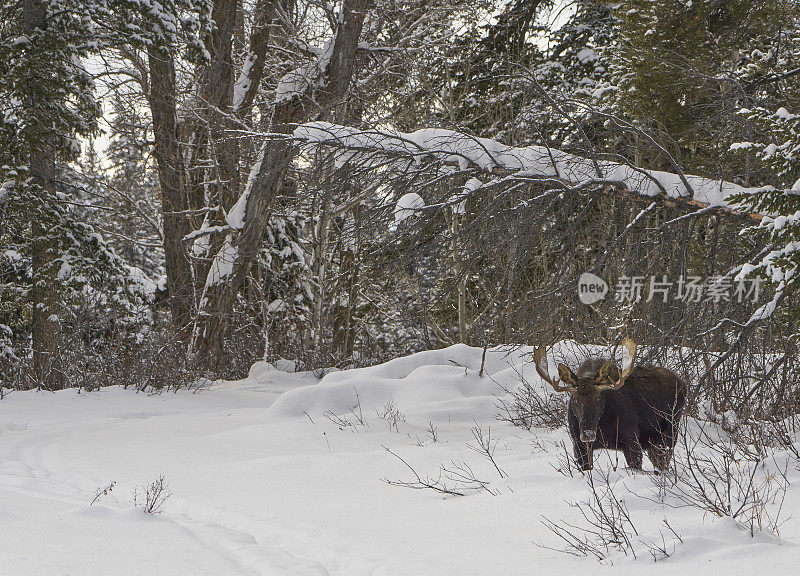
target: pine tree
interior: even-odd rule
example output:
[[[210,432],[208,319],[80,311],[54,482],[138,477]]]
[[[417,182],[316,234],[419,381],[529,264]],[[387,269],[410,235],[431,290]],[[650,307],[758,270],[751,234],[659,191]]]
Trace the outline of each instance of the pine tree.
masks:
[[[98,45],[92,17],[106,10],[106,3],[84,2],[78,7],[65,0],[24,0],[18,3],[4,3],[0,9],[0,152],[0,221],[0,245],[6,247],[2,271],[0,331],[6,342],[24,343],[30,334],[34,384],[52,389],[67,385],[59,345],[64,332],[74,325],[76,311],[90,302],[99,309],[125,308],[123,315],[138,307],[143,298],[123,263],[84,220],[80,207],[80,181],[69,165],[78,159],[81,147],[78,139],[93,137],[101,109],[93,94],[93,80],[83,64]]]
[[[769,185],[735,198],[744,210],[764,215],[759,228],[767,231],[775,248],[754,264],[745,265],[740,274],[763,274],[774,284],[782,295],[797,294],[800,288],[800,114],[792,114],[783,107],[774,112],[762,108],[743,111],[752,120],[765,126],[773,136],[773,141],[766,144],[740,143],[733,148],[757,148],[762,161],[774,170],[779,183],[777,187]]]
[[[149,278],[156,279],[164,274],[163,250],[158,205],[158,179],[152,160],[152,147],[147,141],[152,136],[148,128],[148,118],[143,114],[140,100],[118,94],[114,94],[109,105],[113,115],[109,123],[112,137],[105,152],[111,174],[100,179],[97,184],[102,190],[104,215],[96,219],[109,243],[126,262],[142,270]]]
[[[739,109],[739,116],[746,120],[744,134],[749,140],[735,142],[731,147],[731,156],[749,159],[755,154],[755,160],[769,172],[754,169],[758,183],[766,185],[750,193],[736,197],[743,209],[761,214],[765,216],[758,228],[770,233],[773,249],[760,260],[743,268],[741,274],[763,274],[775,285],[783,296],[797,294],[800,289],[800,170],[800,87],[797,82],[800,75],[800,6],[791,2],[769,3],[775,27],[748,39],[752,49],[740,54],[734,73],[740,83],[750,88],[755,105]]]
[[[779,55],[763,44],[776,40],[785,47],[791,43],[786,36],[785,26],[797,4],[788,0],[765,0],[758,2],[747,0],[656,1],[652,0],[625,0],[614,9],[619,22],[618,45],[610,64],[614,91],[610,95],[614,112],[650,134],[670,152],[687,171],[731,180],[751,178],[744,158],[724,154],[731,144],[749,137],[747,127],[737,113],[740,108],[762,105],[768,100],[775,104],[782,96],[771,89],[755,69]],[[671,169],[669,161],[638,135],[630,134],[617,150],[634,159],[638,165]],[[758,45],[773,56],[759,57]]]
[[[511,0],[497,17],[496,21],[479,27],[471,33],[458,37],[457,48],[449,58],[449,66],[453,71],[453,81],[456,85],[457,111],[455,118],[457,125],[479,135],[511,140],[517,136],[514,125],[519,114],[530,101],[530,95],[522,78],[522,69],[542,60],[544,56],[532,37],[543,34],[546,29],[538,19],[539,15],[554,4],[549,0]]]

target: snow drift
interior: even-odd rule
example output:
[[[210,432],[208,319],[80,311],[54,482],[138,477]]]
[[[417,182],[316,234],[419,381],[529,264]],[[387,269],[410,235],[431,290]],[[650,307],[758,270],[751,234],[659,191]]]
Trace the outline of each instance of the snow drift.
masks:
[[[520,575],[541,572],[582,575],[598,564],[591,558],[576,558],[553,549],[563,545],[541,520],[580,526],[584,520],[574,504],[590,501],[589,477],[599,486],[604,474],[617,497],[623,500],[638,532],[631,536],[636,557],[612,548],[604,560],[625,572],[652,570],[675,575],[711,567],[732,573],[786,573],[797,561],[800,530],[793,519],[780,526],[780,540],[767,532],[748,533],[738,522],[660,496],[651,474],[630,474],[618,453],[600,453],[593,476],[564,473],[564,442],[569,442],[565,429],[528,431],[497,420],[498,400],[524,377],[536,393],[548,398],[552,391],[537,378],[526,349],[489,349],[481,376],[483,350],[461,345],[417,354],[373,367],[329,372],[321,380],[311,373],[292,373],[258,362],[244,381],[216,383],[199,392],[147,395],[112,387],[91,393],[66,390],[56,393],[16,392],[0,401],[0,513],[5,531],[0,543],[0,574],[19,576],[70,573],[84,576],[113,574],[216,575],[262,574],[313,575]],[[466,497],[451,497],[429,490],[407,490],[382,481],[413,481],[411,470],[384,448],[401,457],[424,478],[436,478],[443,466],[466,465],[490,490],[470,491]],[[160,515],[146,515],[132,505],[132,491],[163,474],[171,493]],[[791,482],[782,507],[790,513],[800,505],[797,464],[787,452],[775,453]],[[472,429],[491,430],[495,458],[503,475],[475,448]],[[654,565],[646,546],[663,538],[670,554]],[[556,352],[579,359],[576,347],[564,342]],[[113,480],[116,488],[90,505],[97,492]],[[395,412],[393,426],[384,409],[389,403]],[[681,540],[664,530],[665,518]]]

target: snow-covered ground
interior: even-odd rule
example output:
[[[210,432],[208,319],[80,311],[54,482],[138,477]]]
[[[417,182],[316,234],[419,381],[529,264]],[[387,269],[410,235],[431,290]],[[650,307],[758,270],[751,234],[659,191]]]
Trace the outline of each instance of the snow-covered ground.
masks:
[[[485,575],[574,574],[599,567],[596,559],[570,556],[555,550],[563,545],[541,520],[586,525],[574,504],[591,497],[586,475],[564,475],[561,441],[569,441],[565,429],[528,431],[497,420],[500,386],[516,386],[520,371],[537,386],[541,384],[524,352],[489,351],[484,377],[479,376],[482,350],[456,346],[422,353],[370,368],[332,372],[320,381],[310,374],[291,374],[257,363],[246,380],[213,385],[201,391],[147,395],[112,387],[96,392],[15,392],[0,401],[0,574],[17,576],[80,575],[369,575]],[[636,557],[612,550],[606,561],[622,572],[765,574],[793,574],[800,560],[800,523],[792,517],[800,504],[798,462],[786,459],[790,487],[785,498],[780,539],[764,532],[752,536],[735,522],[692,507],[677,508],[660,502],[651,473],[630,474],[618,453],[604,453],[597,461],[624,500],[638,535],[630,533]],[[441,464],[452,470],[466,464],[488,487],[462,497],[392,486],[383,480],[413,481],[413,472],[385,448],[407,461],[422,477],[438,478]],[[159,516],[134,508],[132,491],[161,475],[172,491]],[[476,426],[497,441],[494,457],[505,477],[476,450],[472,430]],[[671,555],[655,564],[646,543],[662,540]],[[114,489],[90,505],[98,490],[115,481]],[[664,518],[682,541],[665,529]]]

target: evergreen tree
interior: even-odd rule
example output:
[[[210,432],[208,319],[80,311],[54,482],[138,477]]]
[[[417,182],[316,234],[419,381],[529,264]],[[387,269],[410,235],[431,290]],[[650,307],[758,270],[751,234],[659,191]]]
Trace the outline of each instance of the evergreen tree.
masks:
[[[613,112],[650,134],[670,152],[686,170],[707,176],[746,180],[751,177],[743,158],[724,154],[731,144],[750,137],[746,126],[737,115],[738,109],[776,101],[781,96],[771,90],[758,69],[780,55],[766,46],[776,40],[785,47],[787,40],[785,26],[797,4],[786,0],[720,0],[682,1],[625,0],[616,7],[615,12],[619,21],[618,45],[611,63],[613,91],[611,95]],[[636,134],[631,134],[617,149],[635,160],[637,164],[670,169],[670,164],[661,153]]]
[[[68,383],[60,362],[62,337],[74,322],[77,310],[89,300],[100,309],[141,305],[142,296],[123,263],[82,218],[76,175],[68,166],[79,158],[81,137],[88,138],[95,134],[100,107],[94,96],[92,78],[83,64],[97,46],[92,14],[105,9],[105,3],[83,3],[78,7],[64,0],[24,0],[18,3],[4,3],[0,9],[0,191],[0,245],[5,247],[0,291],[3,339],[24,345],[30,336],[35,384],[54,389]]]
[[[106,150],[106,155],[111,175],[98,179],[97,186],[102,189],[104,216],[98,214],[96,219],[110,244],[125,261],[141,270],[150,278],[156,279],[164,275],[163,244],[158,206],[158,180],[152,160],[152,146],[147,142],[152,135],[148,129],[148,119],[142,112],[142,103],[137,99],[116,94],[112,97],[110,105],[113,115],[109,123],[112,137]]]
[[[739,52],[734,75],[740,84],[747,87],[754,98],[742,104],[755,103],[739,110],[739,116],[745,120],[743,135],[749,139],[732,144],[730,156],[749,159],[755,154],[756,167],[748,171],[748,179],[764,186],[751,193],[739,195],[737,199],[743,209],[765,215],[757,230],[766,230],[770,235],[774,248],[761,259],[744,267],[740,275],[763,274],[778,288],[784,297],[797,294],[800,289],[800,159],[800,87],[797,82],[800,75],[800,5],[792,2],[767,2],[770,12],[772,28],[747,38],[749,50]]]

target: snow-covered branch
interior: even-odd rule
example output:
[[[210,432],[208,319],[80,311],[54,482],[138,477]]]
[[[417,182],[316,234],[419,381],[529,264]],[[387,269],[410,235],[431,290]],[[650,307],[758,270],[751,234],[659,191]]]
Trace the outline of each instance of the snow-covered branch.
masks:
[[[293,134],[294,138],[307,145],[339,147],[355,151],[374,152],[421,158],[429,157],[448,163],[458,164],[461,169],[476,168],[491,173],[496,172],[528,179],[556,179],[570,186],[578,186],[590,183],[618,184],[637,194],[650,197],[663,196],[703,208],[712,207],[736,213],[734,204],[728,200],[732,195],[753,192],[756,188],[746,188],[730,182],[691,175],[683,175],[641,168],[617,161],[590,159],[543,146],[513,147],[488,138],[481,138],[445,129],[425,128],[409,133],[385,129],[362,129],[323,122],[311,122],[297,126]]]

